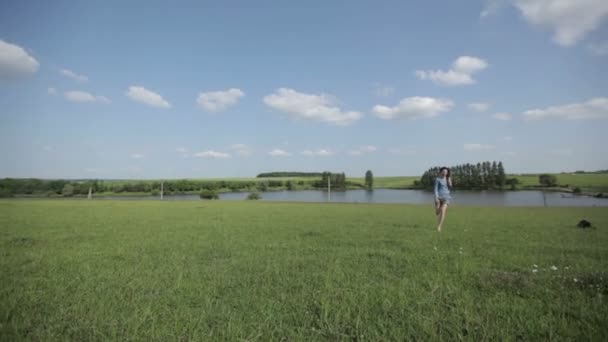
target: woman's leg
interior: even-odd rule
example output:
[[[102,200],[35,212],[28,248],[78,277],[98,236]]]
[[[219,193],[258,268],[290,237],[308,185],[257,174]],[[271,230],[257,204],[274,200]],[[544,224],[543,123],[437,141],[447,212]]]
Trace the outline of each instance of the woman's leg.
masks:
[[[438,219],[439,223],[437,229],[440,232],[445,219],[448,204],[442,202],[441,204],[440,211]]]

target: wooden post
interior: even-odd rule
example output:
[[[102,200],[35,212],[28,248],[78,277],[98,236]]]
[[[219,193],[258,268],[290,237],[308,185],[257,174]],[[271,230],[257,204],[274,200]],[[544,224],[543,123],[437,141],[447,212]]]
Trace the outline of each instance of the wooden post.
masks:
[[[89,187],[89,191],[88,194],[87,199],[90,199],[88,200],[92,199],[92,187]]]
[[[161,181],[161,185],[160,198],[161,202],[163,200],[164,190],[164,183],[165,182]]]

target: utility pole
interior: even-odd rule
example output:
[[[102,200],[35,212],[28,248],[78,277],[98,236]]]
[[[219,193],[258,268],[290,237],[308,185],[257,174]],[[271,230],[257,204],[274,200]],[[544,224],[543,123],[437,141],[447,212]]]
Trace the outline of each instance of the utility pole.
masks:
[[[92,187],[89,187],[89,191],[88,194],[87,199],[90,199],[88,200],[92,199]]]
[[[161,185],[160,198],[161,202],[163,199],[164,187],[164,183],[165,182],[161,181]]]

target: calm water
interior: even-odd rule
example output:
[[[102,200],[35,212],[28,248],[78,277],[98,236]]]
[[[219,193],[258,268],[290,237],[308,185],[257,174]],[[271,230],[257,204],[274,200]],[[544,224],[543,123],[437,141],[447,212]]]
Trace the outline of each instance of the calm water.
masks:
[[[452,193],[453,204],[460,205],[495,206],[545,206],[574,206],[608,206],[608,199],[603,199],[584,196],[578,196],[574,197],[570,194],[552,192],[530,191],[507,191],[503,192],[487,191],[460,191]],[[374,191],[358,190],[351,190],[331,193],[330,201],[338,203],[397,203],[420,204],[433,202],[433,193],[419,190],[397,190],[379,189]],[[262,201],[322,202],[328,202],[328,195],[326,191],[287,191],[265,192],[261,193]],[[248,192],[220,193],[220,200],[233,201],[246,199]],[[178,195],[176,196],[165,196],[165,200],[200,200],[199,195]],[[126,200],[158,200],[160,197],[134,197],[121,196],[119,197],[105,197],[105,199]]]

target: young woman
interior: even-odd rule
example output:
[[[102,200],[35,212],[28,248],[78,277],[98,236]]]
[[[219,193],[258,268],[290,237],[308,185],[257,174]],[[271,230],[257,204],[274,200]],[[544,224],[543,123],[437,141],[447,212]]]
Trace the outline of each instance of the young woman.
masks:
[[[441,233],[442,226],[444,222],[448,205],[451,199],[449,188],[453,186],[452,185],[450,171],[447,167],[441,167],[438,176],[435,180],[434,188],[435,200],[435,206],[436,214],[438,217],[438,222],[437,231]]]

